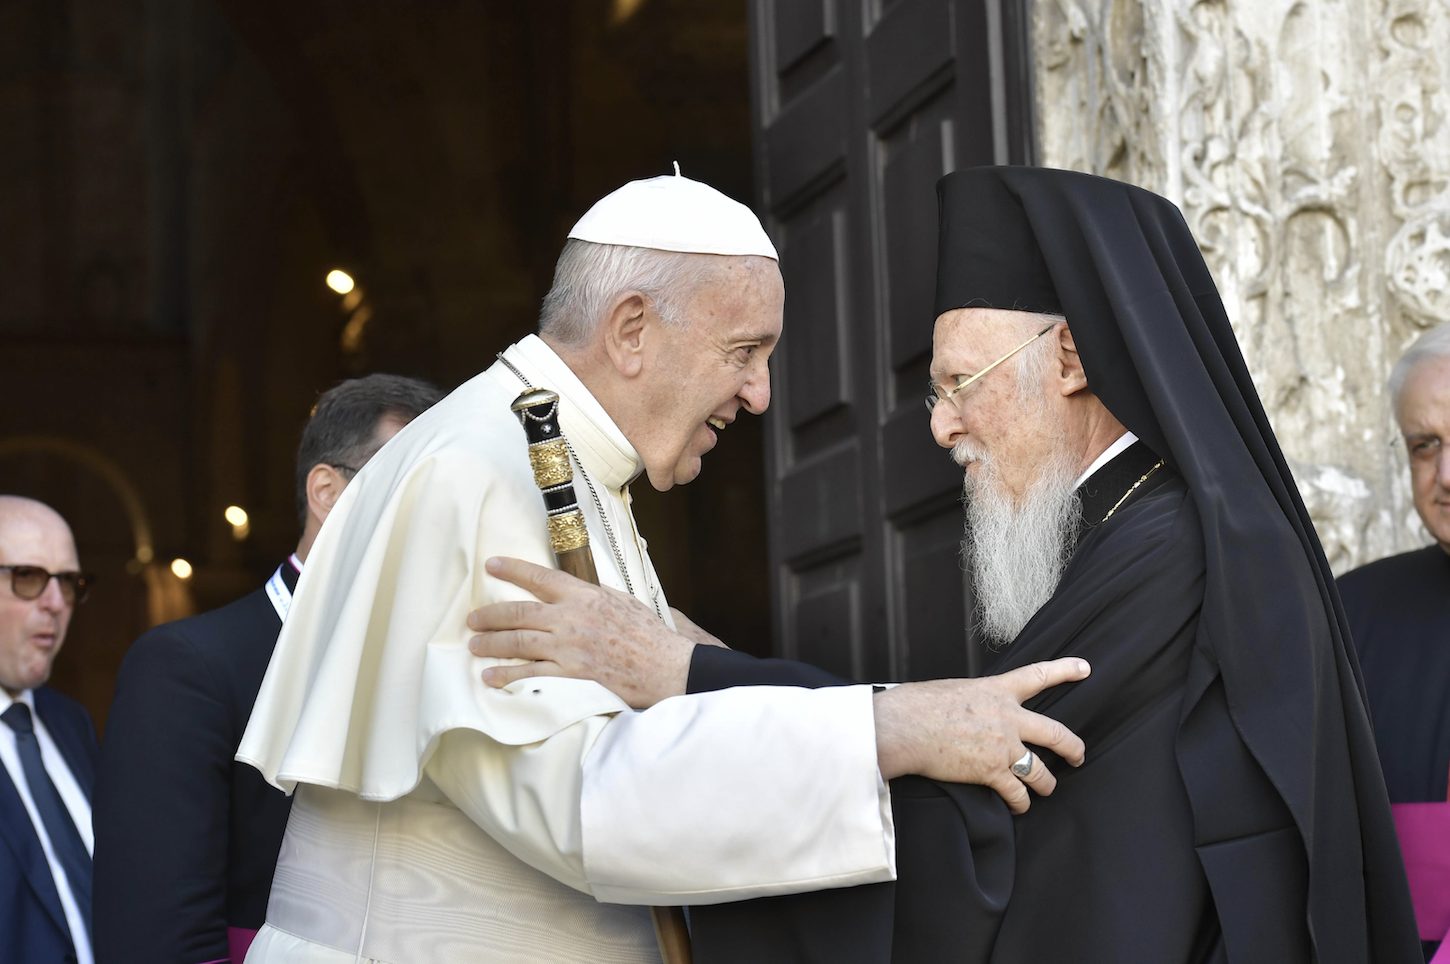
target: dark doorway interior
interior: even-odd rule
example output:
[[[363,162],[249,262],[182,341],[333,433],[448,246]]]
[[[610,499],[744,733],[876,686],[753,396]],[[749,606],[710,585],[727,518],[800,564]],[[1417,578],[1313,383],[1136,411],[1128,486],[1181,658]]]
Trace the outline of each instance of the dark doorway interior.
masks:
[[[488,365],[499,348],[529,331],[568,225],[595,199],[628,179],[667,172],[670,163],[742,200],[753,200],[746,5],[667,0],[576,0],[415,3],[345,0],[170,0],[166,2],[0,0],[0,204],[7,230],[0,234],[0,371],[8,401],[0,410],[0,489],[49,500],[74,523],[84,563],[102,577],[93,600],[78,614],[52,680],[104,719],[115,672],[129,642],[153,621],[211,607],[252,590],[293,545],[292,458],[300,422],[317,393],[347,375],[382,370],[421,375],[450,388]],[[741,648],[771,650],[760,424],[737,425],[695,485],[660,496],[638,485],[636,509],[672,602]],[[335,267],[353,274],[362,293],[348,303],[322,281]],[[251,534],[239,542],[222,512],[231,503],[248,510]],[[189,582],[170,573],[175,556],[194,565]]]

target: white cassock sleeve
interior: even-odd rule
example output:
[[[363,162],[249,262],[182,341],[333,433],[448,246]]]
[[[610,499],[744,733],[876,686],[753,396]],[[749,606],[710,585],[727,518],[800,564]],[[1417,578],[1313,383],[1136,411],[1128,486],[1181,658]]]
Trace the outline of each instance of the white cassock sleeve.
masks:
[[[472,729],[445,733],[426,769],[427,775],[471,819],[526,863],[607,903],[706,904],[894,879],[894,836],[888,793],[877,768],[870,686],[813,689],[746,687],[669,699],[648,710],[592,717],[528,747],[507,747]]]

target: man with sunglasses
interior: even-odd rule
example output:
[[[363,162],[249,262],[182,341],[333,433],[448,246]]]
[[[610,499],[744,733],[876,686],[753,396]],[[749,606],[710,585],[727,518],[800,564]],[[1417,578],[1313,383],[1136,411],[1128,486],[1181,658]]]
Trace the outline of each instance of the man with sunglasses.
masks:
[[[66,521],[46,504],[27,498],[0,494],[0,908],[0,961],[71,961],[88,964],[93,960],[90,935],[91,851],[92,847],[90,799],[97,745],[92,724],[81,705],[44,686],[64,641],[75,607],[84,600],[89,579],[80,570],[74,538]]]
[[[255,771],[232,760],[308,553],[331,509],[363,465],[403,427],[437,400],[438,390],[425,382],[390,374],[375,374],[341,383],[320,396],[302,432],[296,463],[296,507],[301,530],[300,541],[263,587],[221,609],[152,629],[133,644],[120,672],[99,767],[95,808],[96,850],[95,927],[97,959],[102,962],[241,962],[251,936],[261,924],[291,801],[265,784]]]

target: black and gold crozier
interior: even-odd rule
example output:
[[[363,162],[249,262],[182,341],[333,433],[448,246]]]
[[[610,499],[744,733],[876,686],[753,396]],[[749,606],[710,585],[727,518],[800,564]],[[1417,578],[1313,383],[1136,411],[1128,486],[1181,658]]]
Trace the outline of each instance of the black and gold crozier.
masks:
[[[592,584],[599,584],[586,526],[573,486],[573,472],[568,445],[558,421],[560,398],[556,392],[529,386],[510,406],[525,430],[531,468],[546,505],[550,543],[561,570]],[[651,907],[651,916],[664,964],[690,964],[692,957],[689,934],[682,910],[677,907]],[[528,384],[512,365],[515,374]]]

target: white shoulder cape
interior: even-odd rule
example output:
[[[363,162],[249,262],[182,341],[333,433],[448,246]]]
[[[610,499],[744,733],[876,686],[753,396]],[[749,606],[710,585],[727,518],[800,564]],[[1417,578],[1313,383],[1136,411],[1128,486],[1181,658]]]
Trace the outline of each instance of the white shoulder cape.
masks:
[[[486,574],[481,566],[490,555],[513,555],[548,567],[556,564],[547,540],[544,504],[532,477],[524,434],[509,407],[523,386],[497,364],[466,383],[402,430],[365,466],[336,503],[310,553],[236,758],[257,768],[268,782],[290,793],[298,782],[346,790],[369,800],[394,800],[414,790],[437,739],[450,729],[471,728],[507,745],[534,744],[587,717],[627,710],[625,703],[595,682],[557,678],[528,679],[501,690],[483,685],[480,670],[497,661],[474,658],[468,650],[467,613],[480,605],[528,595]],[[561,426],[571,435],[582,415],[562,409]]]

